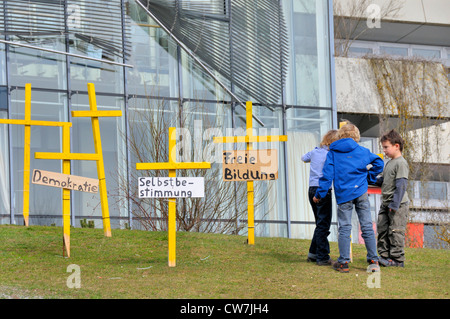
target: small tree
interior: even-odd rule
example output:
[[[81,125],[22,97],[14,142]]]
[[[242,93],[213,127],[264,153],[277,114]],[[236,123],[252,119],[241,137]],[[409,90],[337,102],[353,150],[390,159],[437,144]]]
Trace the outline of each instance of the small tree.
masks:
[[[177,127],[177,161],[205,160],[205,156],[211,158],[211,154],[203,154],[205,149],[210,152],[215,153],[215,148],[211,147],[212,139],[204,139],[202,134],[201,141],[195,141],[199,149],[189,147],[192,141],[191,130],[186,129],[201,121],[203,127],[210,129],[216,136],[222,136],[220,116],[213,112],[207,113],[205,105],[196,102],[191,108],[177,109],[170,107],[174,105],[163,100],[147,99],[144,106],[130,106],[128,136],[122,135],[128,140],[130,159],[129,170],[120,170],[118,178],[119,189],[115,196],[119,205],[129,202],[133,216],[145,230],[167,230],[168,198],[139,198],[137,186],[139,177],[143,176],[158,177],[168,176],[168,171],[150,170],[146,171],[134,169],[136,163],[167,162],[168,158],[168,133],[169,127]],[[238,182],[224,182],[221,178],[221,162],[211,162],[211,169],[179,170],[176,176],[185,177],[203,177],[205,184],[205,198],[177,199],[177,229],[184,231],[211,232],[234,234],[238,234],[246,228],[247,202],[246,183]],[[255,204],[255,208],[261,205],[267,198],[267,193],[260,189]]]
[[[381,109],[379,113],[380,127],[380,135],[393,128],[397,130],[405,141],[404,149],[402,154],[410,165],[409,181],[419,181],[421,190],[426,190],[430,179],[434,174],[434,179],[439,178],[432,169],[431,163],[441,158],[440,151],[448,140],[448,136],[443,136],[440,125],[449,99],[448,95],[446,74],[442,64],[418,58],[398,59],[382,57],[384,58],[369,58],[377,83],[378,92],[382,102]],[[433,225],[438,239],[448,242],[449,227],[448,220],[436,217],[440,214],[429,214],[428,222]],[[421,191],[420,206],[424,209],[429,206],[430,194]],[[442,205],[448,213],[448,204],[445,199]],[[409,195],[414,192],[411,182],[408,188]]]
[[[439,153],[449,137],[442,134],[440,124],[449,101],[448,88],[449,83],[447,78],[448,70],[444,69],[443,65],[434,61],[416,58],[412,59],[395,59],[391,56],[375,57],[366,55],[374,74],[378,92],[382,102],[379,113],[380,129],[380,135],[393,128],[400,132],[406,143],[403,155],[410,165],[410,180],[418,181],[422,185],[421,189],[426,189],[425,185],[430,181],[433,171],[431,164],[436,158],[445,161],[449,159],[442,159]],[[347,57],[351,46],[354,41],[359,39],[374,26],[370,20],[373,12],[374,4],[372,0],[333,0],[334,18],[335,56]],[[441,217],[448,215],[448,200],[441,204],[445,213],[441,214],[430,214],[431,218],[427,221],[433,225],[437,238],[448,244],[449,232],[448,218]],[[396,17],[401,9],[406,5],[406,1],[387,0],[389,1],[378,2],[376,18],[380,20],[380,28],[383,22]],[[426,208],[429,200],[428,194],[422,194],[420,207]],[[412,183],[409,183],[408,193],[413,194]],[[435,179],[440,178],[433,174]]]

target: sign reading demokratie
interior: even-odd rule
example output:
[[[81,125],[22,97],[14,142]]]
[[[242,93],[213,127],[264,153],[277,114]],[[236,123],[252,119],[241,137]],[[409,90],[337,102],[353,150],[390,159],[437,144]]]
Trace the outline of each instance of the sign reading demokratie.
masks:
[[[224,151],[223,154],[223,181],[247,181],[270,180],[276,180],[278,177],[278,157],[276,149],[270,149],[266,150],[246,150]]]
[[[95,179],[78,176],[59,173],[46,171],[37,169],[33,169],[32,183],[42,185],[79,191],[93,193],[97,193],[98,191],[99,180]]]
[[[139,193],[139,198],[181,198],[200,197],[204,197],[204,177],[141,177],[138,179]]]

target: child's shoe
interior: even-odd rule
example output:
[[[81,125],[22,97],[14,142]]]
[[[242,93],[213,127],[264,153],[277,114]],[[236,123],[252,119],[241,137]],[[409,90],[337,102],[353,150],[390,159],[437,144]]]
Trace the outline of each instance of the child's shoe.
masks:
[[[393,267],[402,267],[403,269],[404,265],[404,262],[402,261],[390,260],[390,266]]]
[[[309,252],[308,251],[307,262],[313,262],[315,263],[317,261],[316,254],[313,254]]]
[[[333,263],[333,269],[340,272],[344,273],[348,273],[349,271],[349,269],[348,262],[341,263],[337,261]]]
[[[316,262],[316,259],[311,257],[307,257],[307,262]]]
[[[328,266],[332,265],[333,262],[331,258],[326,261],[321,261],[317,260],[316,264],[319,266]]]
[[[379,262],[382,266],[387,267],[404,267],[404,262],[402,261],[397,261],[389,258],[387,259],[380,257]]]
[[[391,264],[392,260],[388,258],[386,258],[380,257],[379,260],[379,264],[384,267],[388,267],[392,265]]]
[[[368,260],[369,265],[367,269],[367,272],[378,272],[380,271],[379,262],[377,261],[372,260]]]

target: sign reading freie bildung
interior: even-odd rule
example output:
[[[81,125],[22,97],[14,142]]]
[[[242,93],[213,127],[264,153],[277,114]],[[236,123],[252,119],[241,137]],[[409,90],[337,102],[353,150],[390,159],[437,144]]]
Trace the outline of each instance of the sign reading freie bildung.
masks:
[[[204,189],[204,177],[139,177],[138,184],[139,198],[180,198],[203,197],[205,196]]]
[[[278,177],[278,157],[276,149],[269,149],[265,150],[245,150],[223,151],[223,181],[247,181],[270,180],[276,180]]]
[[[99,188],[99,180],[95,179],[78,176],[46,171],[38,169],[34,169],[32,176],[32,183],[35,184],[67,189],[85,192],[93,193],[97,193]]]

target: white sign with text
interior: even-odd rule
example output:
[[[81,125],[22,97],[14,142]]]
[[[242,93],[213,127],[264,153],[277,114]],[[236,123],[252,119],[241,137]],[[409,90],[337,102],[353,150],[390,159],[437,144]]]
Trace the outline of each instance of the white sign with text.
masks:
[[[181,198],[204,197],[204,177],[141,177],[138,179],[139,193],[139,198]]]

